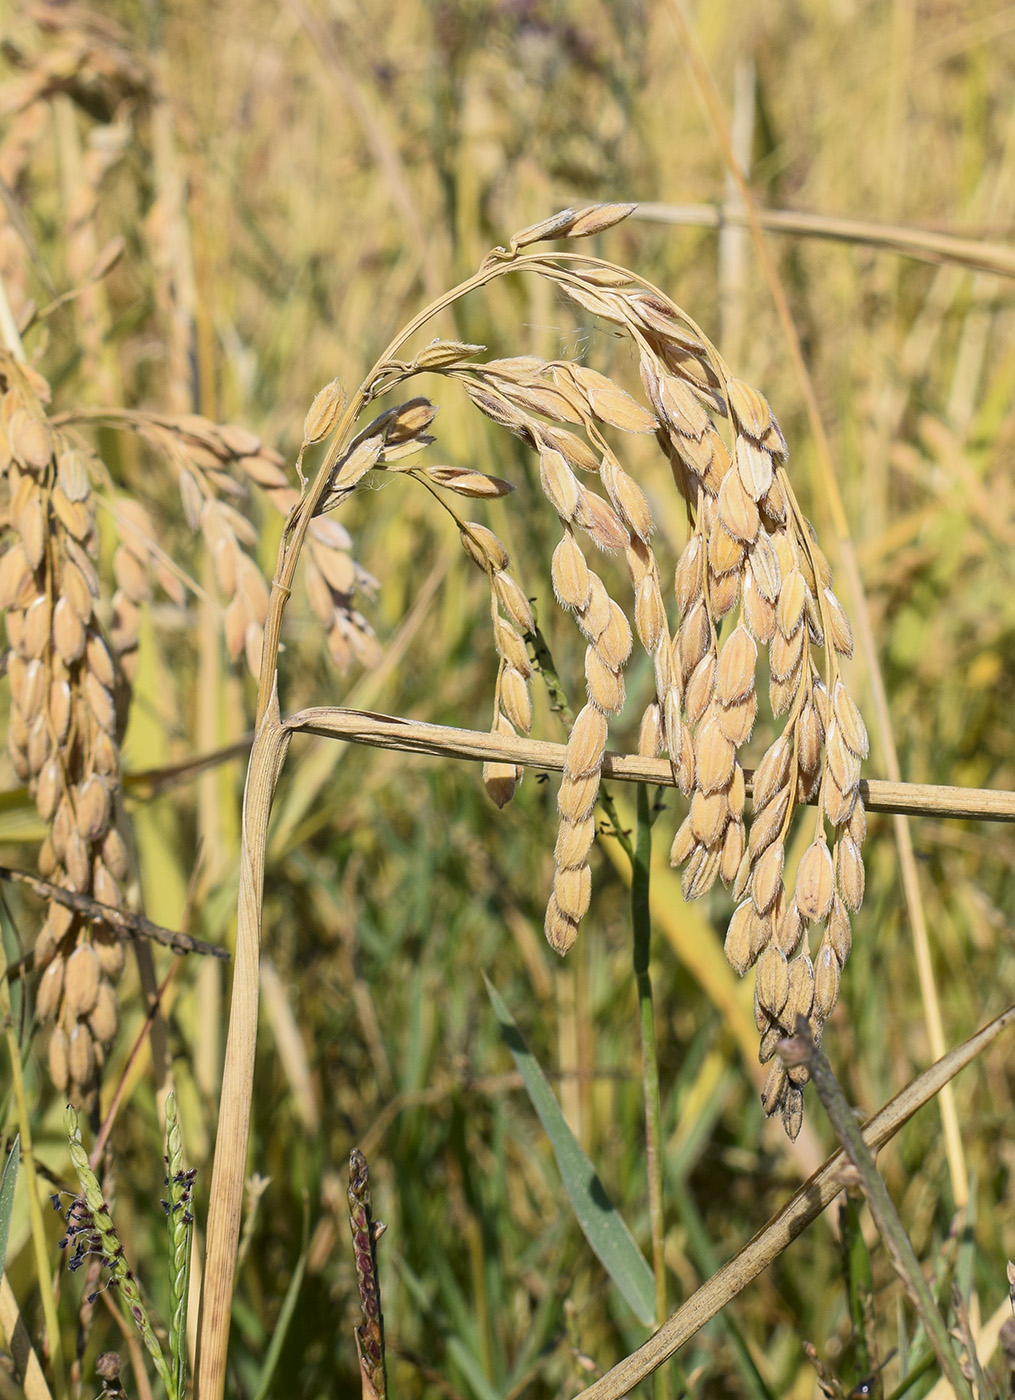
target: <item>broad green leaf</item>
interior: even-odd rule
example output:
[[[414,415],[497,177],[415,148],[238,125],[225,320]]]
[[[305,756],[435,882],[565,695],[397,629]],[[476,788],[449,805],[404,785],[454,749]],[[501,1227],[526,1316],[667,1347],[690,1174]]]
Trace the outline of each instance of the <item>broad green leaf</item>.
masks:
[[[0,1274],[4,1268],[9,1229],[20,1157],[20,1133],[15,1138],[0,1178]]]
[[[592,1164],[572,1134],[543,1072],[526,1045],[505,1003],[489,980],[484,978],[505,1042],[510,1050],[534,1108],[552,1145],[564,1185],[583,1233],[599,1259],[642,1324],[650,1327],[654,1320],[654,1284],[651,1270],[626,1224],[611,1202]]]

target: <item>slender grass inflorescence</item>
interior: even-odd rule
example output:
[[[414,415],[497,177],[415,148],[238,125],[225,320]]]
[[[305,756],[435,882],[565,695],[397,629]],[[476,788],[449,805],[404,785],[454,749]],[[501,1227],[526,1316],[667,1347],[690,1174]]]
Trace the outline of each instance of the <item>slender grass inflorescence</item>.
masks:
[[[82,1142],[78,1116],[73,1107],[68,1105],[65,1112],[65,1125],[71,1157],[84,1197],[73,1202],[67,1213],[68,1229],[65,1243],[76,1240],[74,1259],[82,1259],[90,1252],[98,1253],[109,1272],[108,1286],[113,1287],[119,1296],[124,1311],[137,1329],[165,1386],[169,1400],[181,1400],[183,1392],[178,1385],[176,1372],[170,1368],[154,1330],[145,1302],[127,1262],[98,1181],[91,1167]],[[59,1207],[59,1197],[54,1203]]]
[[[166,1182],[169,1198],[163,1202],[167,1217],[169,1252],[169,1342],[172,1365],[179,1395],[184,1395],[187,1360],[187,1323],[193,1219],[191,1203],[195,1169],[184,1167],[182,1141],[174,1093],[170,1093],[166,1100]]]
[[[550,280],[584,310],[622,329],[636,349],[647,408],[611,380],[584,365],[525,356],[479,362],[482,347],[437,339],[411,360],[383,359],[360,391],[360,407],[424,371],[459,382],[477,409],[538,453],[540,484],[562,530],[550,564],[554,595],[584,636],[586,704],[573,720],[559,795],[554,884],[544,921],[548,940],[562,954],[572,946],[590,902],[594,813],[609,722],[626,703],[625,670],[634,642],[628,614],[588,562],[581,536],[603,553],[623,553],[633,593],[633,628],[653,664],[654,692],[642,715],[638,751],[651,757],[665,752],[691,807],[671,846],[686,898],[700,897],[721,879],[738,901],[726,938],[727,959],[741,975],[756,965],[755,1012],[763,1064],[773,1060],[776,1043],[805,1015],[817,1040],[835,1002],[851,939],[850,915],[862,902],[865,817],[858,784],[868,736],[840,673],[840,658],[852,654],[852,634],[814,530],[800,509],[787,474],[787,444],[764,396],[734,376],[696,324],[661,292],[622,267],[573,253],[525,253],[539,241],[599,234],[631,213],[631,205],[602,205],[578,213],[569,209],[522,232],[489,255],[476,276],[413,323],[410,332],[459,295],[507,272],[526,270]],[[339,450],[316,514],[340,502],[371,469],[406,470],[429,485],[468,496],[502,495],[508,484],[465,469],[403,466],[402,459],[428,444],[434,405],[418,397],[387,411]],[[529,732],[532,612],[500,542],[486,527],[459,521],[464,547],[490,578],[499,666],[493,732]],[[689,537],[675,569],[676,626],[667,617],[648,501],[605,436],[608,429],[655,435],[688,511]],[[757,766],[749,823],[742,755],[758,715],[757,672],[766,652],[770,709],[784,727]],[[775,1061],[762,1096],[767,1114],[779,1113],[790,1137],[799,1133],[806,1068]],[[785,877],[787,843],[797,806],[818,794],[814,835],[789,886]],[[487,764],[483,778],[499,806],[511,798],[521,770],[510,764]],[[813,954],[808,930],[821,932]]]

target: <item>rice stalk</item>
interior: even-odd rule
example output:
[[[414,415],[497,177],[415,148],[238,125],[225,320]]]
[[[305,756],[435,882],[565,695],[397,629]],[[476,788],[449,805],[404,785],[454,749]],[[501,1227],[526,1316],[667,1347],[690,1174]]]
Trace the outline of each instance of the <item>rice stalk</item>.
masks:
[[[721,876],[741,899],[727,939],[727,955],[740,973],[760,960],[755,996],[762,1060],[770,1060],[790,1018],[809,1016],[816,1037],[837,999],[841,969],[850,948],[849,914],[862,900],[860,763],[867,750],[866,731],[841,679],[838,657],[853,649],[848,620],[831,587],[831,572],[786,475],[787,445],[764,397],[734,376],[695,323],[656,288],[620,267],[576,253],[527,253],[538,242],[600,234],[632,213],[631,204],[565,210],[515,234],[507,248],[494,249],[474,276],[434,302],[398,334],[348,401],[331,385],[317,397],[304,430],[309,438],[335,425],[323,462],[288,519],[271,588],[260,655],[257,735],[248,773],[234,988],[212,1188],[197,1387],[205,1400],[221,1396],[252,1087],[261,893],[267,818],[289,735],[279,712],[277,662],[283,615],[300,554],[319,516],[345,501],[374,471],[402,473],[464,497],[502,494],[504,484],[469,470],[407,466],[431,441],[436,407],[422,395],[403,399],[357,430],[360,412],[425,371],[458,383],[481,413],[538,454],[541,488],[562,527],[552,583],[588,643],[584,665],[588,702],[575,718],[565,752],[553,889],[546,912],[547,941],[562,954],[572,946],[591,899],[592,822],[611,716],[624,704],[623,672],[634,642],[630,623],[576,543],[577,528],[603,553],[624,550],[635,598],[636,628],[654,667],[655,693],[642,733],[647,748],[667,748],[674,777],[691,800],[691,813],[674,842],[673,862],[686,862],[685,895],[698,896]],[[585,309],[627,333],[637,352],[649,410],[608,378],[572,362],[523,357],[479,362],[479,346],[437,339],[406,360],[401,349],[431,318],[474,289],[520,269],[548,279]],[[626,433],[655,433],[692,521],[692,535],[675,572],[679,625],[671,634],[650,539],[653,522],[646,498],[604,438],[605,426]],[[530,717],[519,640],[534,629],[530,609],[497,536],[462,528],[465,549],[490,576],[495,628],[504,613],[495,728],[527,727]],[[790,712],[783,734],[765,757],[749,844],[743,817],[746,787],[736,750],[751,736],[757,707],[754,678],[759,642],[769,647],[774,712]],[[819,794],[815,836],[790,898],[784,888],[781,852],[799,799]],[[803,1072],[775,1064],[762,1098],[767,1113],[779,1113],[790,1138],[801,1130]],[[720,623],[740,604],[741,622],[719,652]],[[808,924],[825,928],[815,964],[803,936]],[[517,775],[506,773],[496,794],[507,799]],[[599,479],[605,495],[584,486],[577,473]],[[729,422],[729,443],[718,433],[713,414]],[[824,649],[823,672],[811,653]]]

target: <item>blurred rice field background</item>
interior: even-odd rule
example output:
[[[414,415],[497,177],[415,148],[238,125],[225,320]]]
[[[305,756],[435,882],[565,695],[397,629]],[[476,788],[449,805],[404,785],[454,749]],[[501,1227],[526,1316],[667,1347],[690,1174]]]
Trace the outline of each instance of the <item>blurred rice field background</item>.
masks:
[[[143,3],[16,5],[2,21],[0,273],[29,358],[53,385],[53,410],[123,406],[245,425],[293,464],[313,394],[336,375],[351,391],[399,327],[518,229],[566,206],[637,199],[646,206],[592,249],[663,287],[713,338],[734,372],[767,394],[790,444],[790,475],[835,567],[840,567],[799,384],[713,128],[699,101],[668,0],[310,0]],[[356,1393],[357,1293],[346,1220],[346,1161],[357,1145],[371,1161],[392,1395],[493,1398],[571,1396],[647,1336],[579,1232],[549,1144],[502,1040],[483,974],[505,999],[607,1190],[647,1253],[649,1236],[639,1038],[625,861],[608,835],[595,845],[593,906],[566,961],[545,947],[541,921],[552,878],[556,783],[531,772],[503,813],[485,797],[477,766],[297,737],[279,790],[270,844],[248,1216],[234,1306],[228,1394],[315,1397]],[[1010,790],[1015,784],[1015,7],[959,0],[708,0],[691,16],[759,206],[790,215],[768,236],[817,394],[867,594],[904,779]],[[720,957],[731,902],[721,889],[688,907],[665,857],[685,804],[671,789],[656,834],[652,963],[662,1095],[666,1245],[672,1307],[757,1231],[836,1141],[810,1091],[804,1135],[793,1148],[760,1108],[751,998]],[[233,932],[243,755],[171,781],[157,772],[241,741],[252,725],[254,681],[223,649],[212,574],[159,459],[136,437],[99,426],[92,438],[117,489],[145,504],[168,552],[201,590],[145,608],[124,763],[139,907],[155,922],[228,947]],[[377,635],[340,670],[301,592],[289,607],[281,666],[283,707],[334,703],[480,730],[489,726],[496,670],[486,586],[428,496],[393,474],[338,512],[362,567],[358,605]],[[172,978],[155,1036],[127,1063],[146,1009],[131,958],[121,988],[123,1027],[105,1070],[104,1102],[126,1076],[111,1141],[117,1225],[156,1309],[163,1299],[161,1094],[173,1082],[196,1184],[198,1240],[206,1206],[229,986],[221,964],[191,956]],[[955,1275],[978,1320],[1007,1305],[1006,1259],[1014,1254],[1015,1090],[1010,1041],[1003,1039],[955,1082],[969,1204],[959,1222],[936,1103],[924,1109],[878,1159],[921,1261],[936,1262],[955,1231]],[[811,1397],[810,1341],[848,1391],[862,1378],[833,1207],[681,1352],[671,1381],[698,1396]],[[1013,827],[924,818],[910,823],[948,1046],[1015,1001]],[[870,816],[866,899],[824,1046],[852,1102],[871,1113],[932,1060],[890,818]],[[581,647],[549,589],[555,521],[542,504],[532,458],[444,385],[431,458],[509,478],[517,492],[477,510],[508,546],[574,702],[581,692]],[[638,392],[637,365],[624,343],[536,282],[513,277],[466,301],[434,329],[500,355],[574,356]],[[686,537],[685,511],[652,445],[632,439],[625,464],[650,497],[668,569]],[[43,827],[7,759],[0,778],[0,861],[32,870]],[[41,1039],[26,1058],[39,1161],[66,1179],[61,1097],[48,1083]],[[869,1230],[879,1358],[912,1340],[913,1322],[886,1256]],[[41,1327],[27,1217],[15,1212],[6,1269],[31,1329]],[[642,659],[610,746],[633,752],[652,674]],[[124,1344],[110,1312],[98,1308],[87,1340],[80,1394],[94,1394],[93,1355]],[[284,517],[253,496],[257,560],[270,578]],[[31,313],[83,283],[101,249],[118,236],[126,246],[109,274],[43,317]],[[39,924],[38,903],[12,890],[9,908],[28,948]],[[303,1275],[272,1375],[263,1368],[296,1269]],[[536,686],[533,735],[563,742],[564,730]],[[65,1355],[75,1355],[76,1282],[61,1278]],[[849,685],[869,714],[869,677],[858,653]],[[887,774],[872,720],[869,778]],[[620,818],[633,824],[634,794],[616,787]],[[898,1355],[883,1378],[889,1394],[902,1373]]]

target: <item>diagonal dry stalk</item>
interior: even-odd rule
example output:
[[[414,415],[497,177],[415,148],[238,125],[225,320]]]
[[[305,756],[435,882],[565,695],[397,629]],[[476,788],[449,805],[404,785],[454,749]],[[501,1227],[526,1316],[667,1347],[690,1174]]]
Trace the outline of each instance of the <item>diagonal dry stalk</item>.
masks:
[[[671,1357],[788,1247],[833,1201],[844,1186],[842,1174],[847,1155],[840,1149],[793,1195],[788,1202],[743,1248],[680,1306],[648,1341],[580,1394],[588,1400],[619,1400]],[[899,1131],[914,1113],[942,1091],[960,1070],[973,1061],[1006,1029],[1015,1023],[1015,1006],[1010,1008],[918,1076],[865,1124],[862,1137],[869,1150],[877,1151]]]

